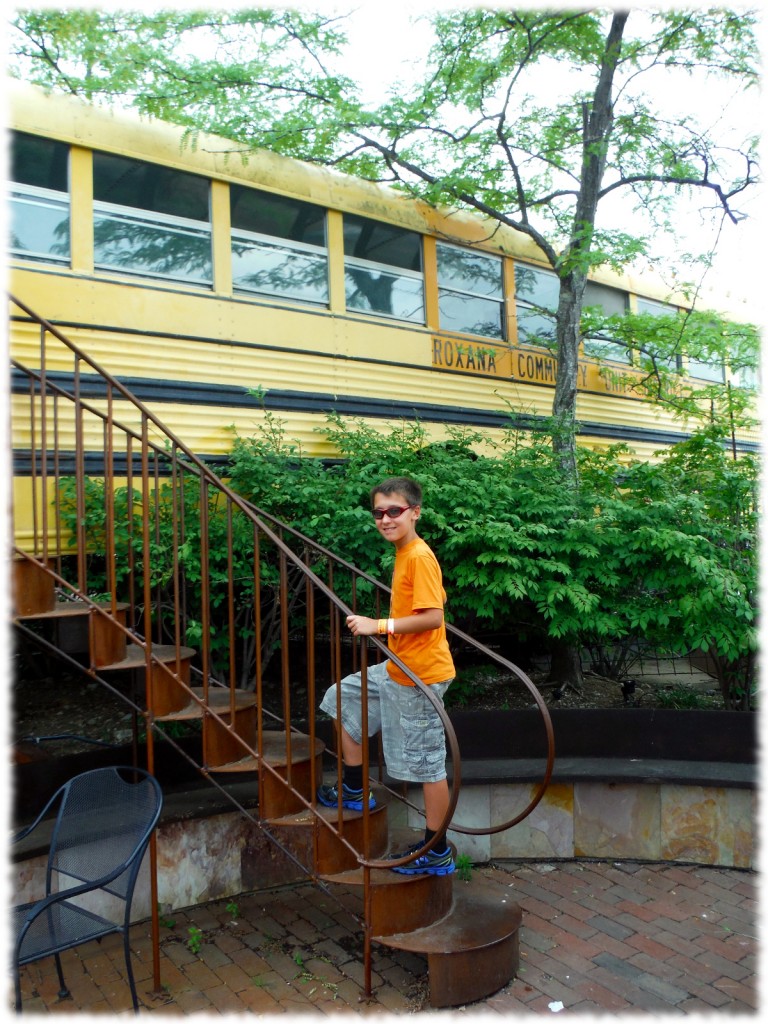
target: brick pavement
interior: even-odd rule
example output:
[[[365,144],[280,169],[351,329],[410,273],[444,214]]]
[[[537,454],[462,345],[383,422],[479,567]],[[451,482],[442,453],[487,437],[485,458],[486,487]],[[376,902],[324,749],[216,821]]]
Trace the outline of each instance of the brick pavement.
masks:
[[[583,1014],[616,1013],[755,1015],[757,1008],[757,876],[750,872],[694,866],[570,862],[545,864],[503,863],[474,870],[510,889],[523,909],[520,975],[498,993],[467,1008],[482,1015],[560,1012]],[[161,927],[161,992],[154,992],[151,937],[148,922],[132,927],[134,965],[143,1013],[194,1015],[317,1013],[331,1016],[343,1011],[386,1016],[415,1012],[456,1013],[427,1006],[426,960],[413,954],[374,947],[371,1002],[364,1000],[362,939],[349,909],[309,882],[294,886],[225,899],[178,912]],[[73,998],[60,1001],[53,959],[23,969],[24,1013],[132,1013],[119,935],[64,954],[65,975]]]

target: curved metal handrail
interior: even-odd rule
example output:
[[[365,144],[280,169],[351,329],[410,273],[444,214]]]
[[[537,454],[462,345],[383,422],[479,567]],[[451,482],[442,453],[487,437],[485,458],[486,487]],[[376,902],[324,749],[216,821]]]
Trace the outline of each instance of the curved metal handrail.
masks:
[[[142,422],[149,423],[180,452],[196,474],[221,493],[261,532],[338,611],[345,615],[353,611],[284,541],[282,535],[287,532],[304,545],[385,593],[392,593],[389,587],[295,529],[248,501],[227,485],[171,430],[127,388],[61,332],[11,294],[11,301],[60,343],[142,414]],[[547,739],[547,759],[543,779],[526,808],[511,820],[486,829],[474,829],[450,821],[457,804],[461,782],[460,754],[454,728],[446,711],[427,686],[376,637],[370,638],[427,696],[441,720],[450,747],[453,770],[450,804],[440,831],[450,826],[454,831],[470,834],[492,834],[509,828],[525,818],[541,800],[551,777],[554,759],[554,738],[550,716],[545,704],[534,684],[522,670],[447,622],[447,631],[515,675],[530,692],[543,718]],[[137,441],[141,441],[159,454],[167,454],[161,446],[149,440],[146,435],[124,425],[78,396],[77,401],[93,415],[109,422]],[[44,373],[35,373],[14,360],[15,366],[43,386],[71,399],[69,394]],[[241,737],[235,738],[250,754],[255,753]],[[381,866],[381,861],[367,861],[361,858],[363,866]],[[387,867],[400,862],[387,861]]]
[[[451,822],[451,830],[462,834],[481,835],[495,834],[513,827],[529,816],[544,796],[553,772],[555,753],[554,731],[549,710],[536,686],[523,670],[454,625],[446,622],[446,629],[448,633],[479,652],[515,676],[529,691],[542,717],[547,742],[546,763],[542,779],[531,799],[522,811],[508,821],[485,829],[470,827]],[[345,568],[386,594],[391,594],[391,587],[342,558],[290,525],[283,523],[271,514],[253,505],[260,517],[271,522],[276,526],[292,534],[297,540]],[[426,694],[444,725],[451,747],[451,755],[455,773],[460,762],[455,734],[447,714],[442,706],[429,691],[429,686],[424,684],[395,656],[391,654],[386,646],[374,636],[369,638],[411,678],[412,682]],[[401,862],[388,860],[386,866]],[[384,866],[379,861],[370,866]],[[459,801],[457,796],[453,806]]]

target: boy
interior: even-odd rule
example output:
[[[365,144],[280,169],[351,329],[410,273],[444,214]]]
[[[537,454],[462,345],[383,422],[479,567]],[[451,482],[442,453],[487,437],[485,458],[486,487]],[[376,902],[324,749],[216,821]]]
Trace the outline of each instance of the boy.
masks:
[[[378,620],[354,614],[347,617],[347,625],[355,637],[386,633],[389,649],[441,700],[456,674],[447,641],[443,611],[446,598],[439,564],[429,546],[418,536],[415,528],[421,512],[422,493],[419,484],[407,477],[394,477],[383,481],[371,490],[372,512],[381,536],[395,546],[390,618]],[[394,778],[422,783],[426,818],[425,840],[399,854],[399,858],[420,848],[436,836],[449,806],[450,797],[445,767],[445,740],[443,726],[430,701],[390,659],[367,667],[369,736],[381,729],[384,753],[389,774]],[[341,679],[342,704],[339,731],[343,765],[342,806],[361,811],[368,782],[362,776],[361,672]],[[455,867],[452,852],[444,836],[431,850],[414,860],[392,870],[406,874],[451,874]],[[316,796],[324,806],[338,807],[338,785],[321,785]],[[336,683],[326,692],[320,707],[335,720],[337,713]],[[369,792],[369,806],[376,804]]]

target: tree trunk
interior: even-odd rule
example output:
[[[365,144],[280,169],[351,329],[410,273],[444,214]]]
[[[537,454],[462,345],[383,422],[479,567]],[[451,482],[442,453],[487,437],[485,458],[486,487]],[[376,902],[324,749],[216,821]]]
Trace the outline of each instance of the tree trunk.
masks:
[[[559,684],[561,688],[569,686],[581,694],[583,686],[583,677],[580,654],[580,649],[575,645],[564,641],[550,640],[552,647],[551,663],[548,681]]]
[[[574,491],[578,485],[578,474],[576,458],[576,404],[579,348],[581,339],[580,323],[586,275],[569,274],[565,279],[561,279],[557,320],[557,350],[558,366],[555,393],[553,403],[553,447],[559,458],[564,476],[564,486]]]
[[[613,123],[613,103],[612,90],[615,72],[620,57],[623,34],[629,11],[614,13],[605,43],[599,79],[590,104],[583,103],[583,133],[580,183],[568,245],[556,268],[560,281],[560,292],[556,323],[558,364],[553,410],[555,429],[553,443],[562,465],[566,486],[578,487],[576,456],[576,399],[578,375],[578,357],[581,334],[580,325],[584,291],[591,261],[596,214]]]
[[[576,401],[578,377],[578,358],[581,339],[581,316],[584,291],[589,270],[596,215],[613,121],[612,88],[628,12],[617,12],[613,17],[605,45],[600,76],[591,104],[583,106],[583,132],[581,177],[569,244],[556,269],[560,278],[560,290],[556,324],[558,369],[553,406],[553,446],[562,467],[565,487],[575,490],[578,486],[578,472],[576,456]],[[580,690],[583,682],[578,648],[560,642],[553,651],[552,679]]]

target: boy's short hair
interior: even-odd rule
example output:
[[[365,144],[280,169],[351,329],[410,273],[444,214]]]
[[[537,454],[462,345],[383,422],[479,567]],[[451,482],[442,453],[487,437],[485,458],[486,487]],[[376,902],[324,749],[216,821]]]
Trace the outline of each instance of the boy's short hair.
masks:
[[[382,494],[386,496],[396,493],[401,494],[407,499],[409,505],[422,505],[422,489],[416,481],[407,477],[392,477],[386,479],[372,488],[370,494],[371,507],[374,506],[376,494]]]

